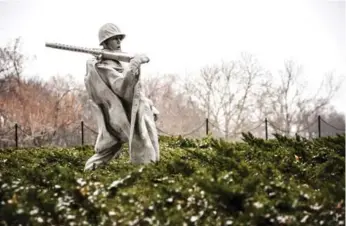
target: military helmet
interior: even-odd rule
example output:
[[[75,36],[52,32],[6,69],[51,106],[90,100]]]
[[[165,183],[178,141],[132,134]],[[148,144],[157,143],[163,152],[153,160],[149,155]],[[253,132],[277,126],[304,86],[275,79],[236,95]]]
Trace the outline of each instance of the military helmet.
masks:
[[[120,36],[120,37],[122,41],[125,37],[125,34],[120,31],[119,27],[112,23],[105,23],[99,30],[99,35],[98,33],[99,39],[99,43],[101,46],[103,42],[112,37],[116,36]]]

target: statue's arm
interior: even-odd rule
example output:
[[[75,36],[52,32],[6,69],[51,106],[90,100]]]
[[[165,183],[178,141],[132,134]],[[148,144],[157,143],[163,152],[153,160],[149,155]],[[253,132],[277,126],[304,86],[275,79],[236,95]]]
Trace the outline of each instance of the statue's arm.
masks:
[[[108,66],[103,65],[99,65],[98,64],[97,69],[99,75],[109,88],[118,96],[125,100],[130,101],[132,100],[133,94],[133,88],[135,85],[136,81],[130,71],[124,71],[123,73],[119,72],[112,68]]]
[[[122,87],[122,91],[126,97],[127,98],[132,100],[135,85],[136,85],[139,80],[140,72],[140,68],[141,64],[149,62],[149,58],[147,56],[143,55],[137,55],[130,61],[128,69],[123,72],[124,77],[121,85]]]
[[[98,67],[100,75],[106,83],[110,86],[114,93],[126,100],[131,101],[133,97],[134,88],[137,83],[139,79],[140,71],[140,65],[149,61],[147,57],[142,55],[138,55],[130,61],[128,69],[121,73],[116,70],[109,65],[105,64],[99,64]]]
[[[141,64],[143,64],[149,62],[149,58],[147,56],[143,55],[137,55],[130,61],[128,69],[124,73],[125,80],[126,80],[130,81],[127,83],[135,83],[139,80],[140,72],[140,68]]]

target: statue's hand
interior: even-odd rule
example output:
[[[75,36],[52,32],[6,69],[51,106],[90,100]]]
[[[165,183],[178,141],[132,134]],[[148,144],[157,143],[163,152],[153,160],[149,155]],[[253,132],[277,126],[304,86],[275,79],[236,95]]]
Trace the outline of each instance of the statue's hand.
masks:
[[[104,55],[100,54],[96,56],[96,60],[99,62],[103,60],[103,56]]]
[[[149,61],[148,55],[147,57],[145,54],[138,54],[136,55],[135,55],[134,59],[138,60],[141,64],[148,63]]]
[[[130,67],[134,69],[138,69],[139,68],[141,64],[147,63],[149,62],[149,58],[146,55],[142,54],[137,54],[139,55],[135,55],[133,59],[131,59],[130,64],[131,66]]]

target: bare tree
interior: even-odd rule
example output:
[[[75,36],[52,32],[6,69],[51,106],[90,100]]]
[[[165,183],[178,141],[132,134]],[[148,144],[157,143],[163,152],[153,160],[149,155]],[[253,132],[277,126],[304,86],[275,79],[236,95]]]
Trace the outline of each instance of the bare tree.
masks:
[[[18,38],[6,45],[4,48],[0,48],[0,79],[2,82],[7,79],[10,78],[16,78],[17,81],[19,81],[22,74],[24,58],[24,55],[20,53],[21,42],[21,38]]]
[[[50,81],[45,82],[37,77],[26,78],[23,72],[25,61],[29,58],[21,54],[20,49],[21,41],[19,37],[7,46],[0,48],[0,112],[1,126],[3,131],[13,127],[16,122],[19,126],[19,139],[23,142],[31,143],[35,145],[40,145],[44,143],[53,142],[53,136],[58,137],[62,134],[69,136],[66,128],[76,121],[80,121],[81,115],[81,104],[78,100],[76,86],[71,76],[61,77],[53,77]],[[57,133],[64,127],[64,133]]]
[[[293,131],[298,133],[303,131],[317,122],[317,115],[327,107],[331,100],[342,84],[342,80],[336,80],[334,74],[327,74],[314,95],[309,95],[307,91],[307,83],[303,81],[302,72],[302,66],[299,65],[292,61],[286,61],[284,65],[284,71],[280,73],[279,83],[275,83],[275,80],[271,83],[263,87],[267,92],[262,93],[262,97],[257,104],[257,106],[268,119],[270,125],[276,133],[282,133],[289,136]]]
[[[14,98],[20,101],[22,106],[25,104],[21,95],[19,95],[20,89],[20,82],[23,65],[24,56],[20,52],[20,48],[21,42],[20,38],[18,38],[10,42],[4,47],[0,47],[0,97],[3,101],[0,101],[0,115],[3,121],[2,126],[6,126],[11,122],[11,115],[6,107],[5,102],[6,98]]]
[[[240,60],[237,61],[223,62],[219,65],[206,66],[202,69],[199,77],[195,80],[188,81],[185,85],[185,91],[191,95],[199,104],[200,108],[207,113],[207,117],[211,120],[213,125],[219,127],[224,134],[226,138],[234,137],[244,131],[251,129],[254,125],[254,120],[258,119],[253,115],[256,114],[255,101],[258,97],[261,91],[260,87],[263,82],[263,78],[266,77],[266,72],[259,65],[258,61],[250,54],[243,53]]]

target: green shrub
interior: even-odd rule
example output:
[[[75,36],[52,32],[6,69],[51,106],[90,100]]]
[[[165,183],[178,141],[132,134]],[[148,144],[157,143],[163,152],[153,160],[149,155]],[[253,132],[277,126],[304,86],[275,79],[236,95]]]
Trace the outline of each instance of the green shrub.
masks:
[[[345,213],[344,202],[345,186],[345,135],[308,140],[301,137],[289,138],[278,135],[269,141],[254,137],[251,133],[243,133],[243,142],[228,142],[222,139],[215,139],[209,136],[201,139],[189,139],[181,137],[160,137],[161,159],[158,163],[137,166],[128,163],[127,146],[118,159],[114,160],[109,164],[90,172],[83,172],[85,162],[93,153],[92,147],[58,148],[9,149],[0,151],[0,225],[111,225],[115,222],[119,225],[338,225],[344,225]]]

